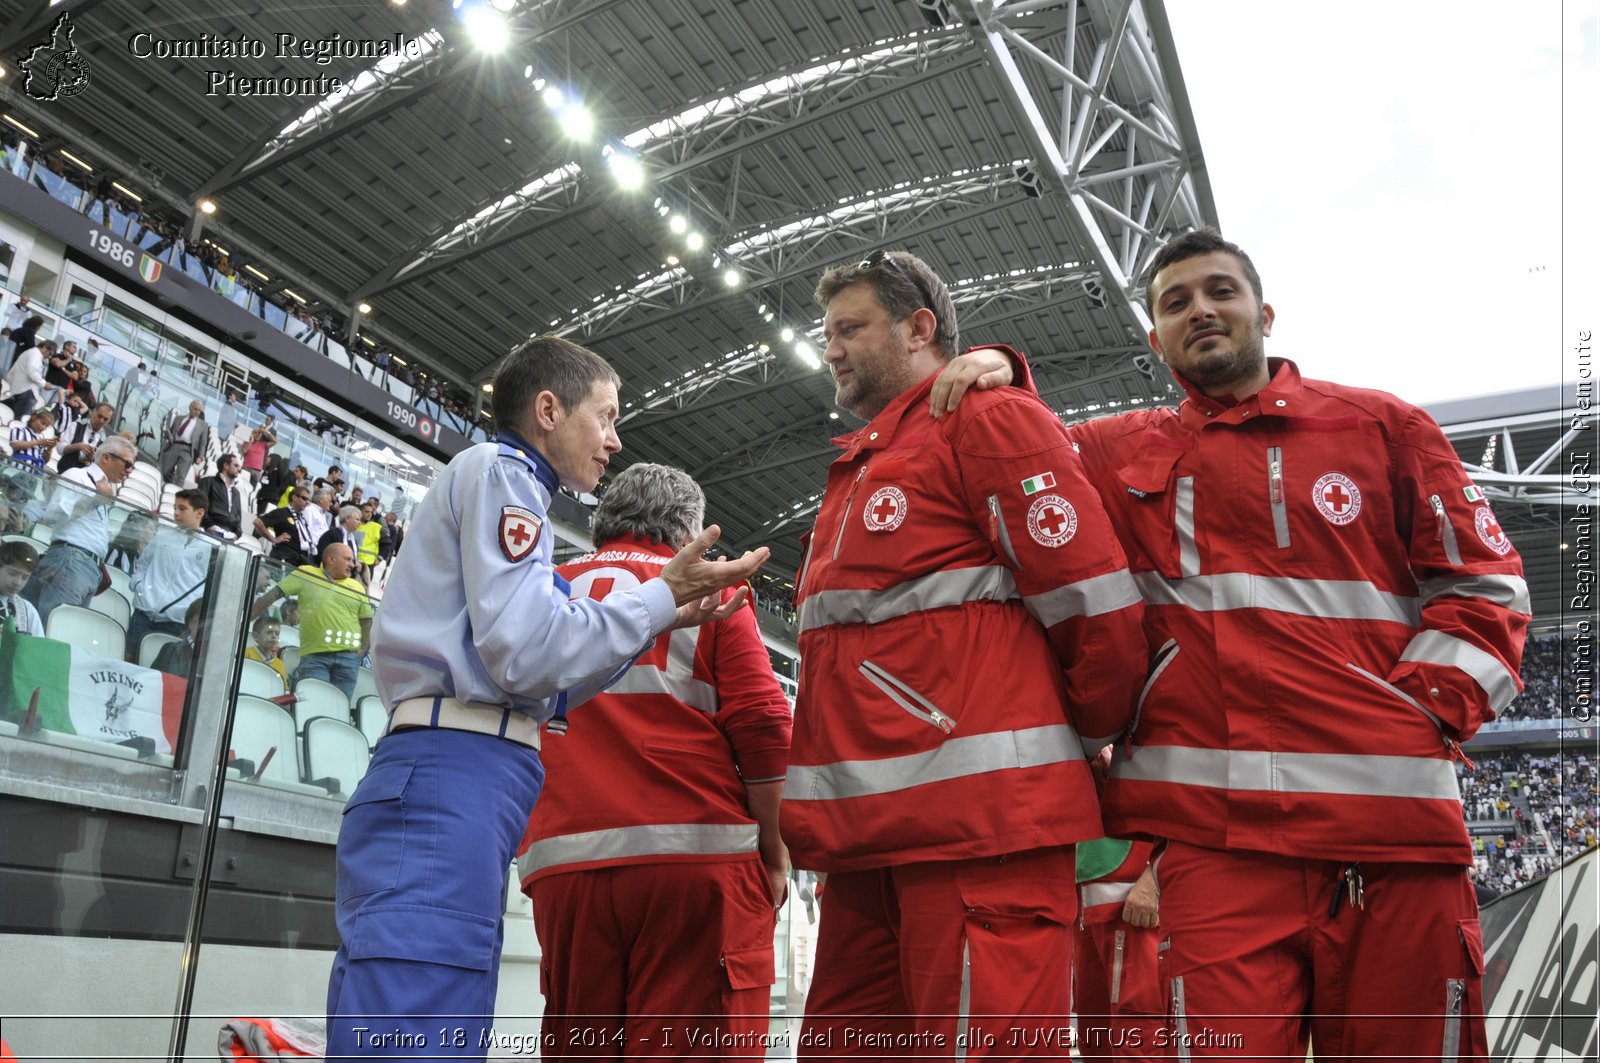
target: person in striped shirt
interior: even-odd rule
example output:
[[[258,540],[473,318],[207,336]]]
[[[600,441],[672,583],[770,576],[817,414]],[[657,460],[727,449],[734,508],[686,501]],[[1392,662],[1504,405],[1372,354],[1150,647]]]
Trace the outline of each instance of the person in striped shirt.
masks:
[[[53,423],[53,415],[48,409],[39,409],[31,413],[25,422],[14,426],[10,433],[10,444],[13,461],[42,471],[51,450],[58,441],[51,427]]]

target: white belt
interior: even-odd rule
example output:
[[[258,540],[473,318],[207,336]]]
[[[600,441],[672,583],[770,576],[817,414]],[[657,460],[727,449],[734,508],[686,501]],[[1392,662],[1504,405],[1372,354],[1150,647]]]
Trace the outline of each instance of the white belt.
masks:
[[[448,697],[423,697],[404,700],[398,703],[391,714],[387,734],[401,727],[417,727],[451,729],[496,736],[536,749],[540,748],[539,725],[531,715],[500,706],[467,703]]]

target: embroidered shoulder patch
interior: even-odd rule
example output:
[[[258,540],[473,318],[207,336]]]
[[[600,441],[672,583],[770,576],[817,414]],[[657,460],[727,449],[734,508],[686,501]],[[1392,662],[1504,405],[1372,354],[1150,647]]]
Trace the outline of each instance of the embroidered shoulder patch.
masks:
[[[899,528],[906,518],[908,507],[906,495],[897,487],[885,486],[877,490],[868,498],[862,515],[868,532],[882,533],[891,532]]]
[[[1348,524],[1357,518],[1361,509],[1361,493],[1354,481],[1342,473],[1330,472],[1319,478],[1313,486],[1312,499],[1319,512],[1331,523],[1337,526]]]
[[[1042,546],[1054,548],[1064,545],[1072,539],[1077,530],[1078,519],[1074,508],[1068,500],[1057,494],[1046,494],[1035,500],[1030,507],[1027,517],[1027,526],[1030,537]]]
[[[503,553],[510,562],[518,562],[530,555],[537,545],[542,529],[543,520],[539,515],[528,509],[520,506],[504,506],[499,523],[499,543]]]
[[[1504,556],[1510,553],[1513,545],[1505,534],[1493,512],[1488,506],[1480,506],[1474,512],[1474,524],[1477,535],[1486,546],[1500,556]]]

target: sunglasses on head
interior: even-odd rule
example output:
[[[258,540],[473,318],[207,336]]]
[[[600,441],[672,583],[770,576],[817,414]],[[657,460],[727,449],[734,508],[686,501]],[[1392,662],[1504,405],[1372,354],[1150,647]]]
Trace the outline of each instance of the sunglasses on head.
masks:
[[[924,307],[937,314],[929,292],[920,281],[902,267],[883,249],[876,249],[857,265],[859,269],[866,270],[873,270],[885,265],[893,270],[897,275],[915,288],[921,299]]]

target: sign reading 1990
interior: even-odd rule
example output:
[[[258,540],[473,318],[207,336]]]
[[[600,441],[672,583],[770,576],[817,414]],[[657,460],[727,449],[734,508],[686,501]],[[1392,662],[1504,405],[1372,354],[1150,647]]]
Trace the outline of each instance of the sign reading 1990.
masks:
[[[387,409],[389,417],[398,424],[413,429],[424,438],[431,441],[436,438],[435,423],[428,418],[419,414],[411,408],[393,401],[387,401]]]

